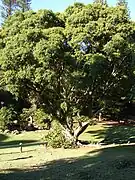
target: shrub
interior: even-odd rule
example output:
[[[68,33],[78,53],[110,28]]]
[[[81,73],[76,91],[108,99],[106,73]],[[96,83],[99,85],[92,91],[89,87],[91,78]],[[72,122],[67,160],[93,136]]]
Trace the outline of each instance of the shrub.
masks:
[[[42,108],[38,108],[40,109],[37,109],[34,113],[33,119],[35,124],[38,126],[43,128],[44,129],[50,129],[51,125],[51,117],[47,114],[46,114]]]
[[[13,108],[11,107],[2,107],[0,110],[0,129],[5,130],[8,126],[9,124],[13,124],[12,123],[15,118],[15,113]]]
[[[31,108],[27,109],[28,108],[23,108],[22,112],[19,117],[19,122],[21,129],[25,129],[25,128],[28,124],[29,118],[32,114],[33,113]]]
[[[48,146],[50,146],[54,148],[62,148],[60,147],[67,148],[72,148],[73,146],[71,142],[66,139],[62,132],[62,130],[59,125],[55,125],[53,129],[50,130],[48,134],[44,137],[44,141],[47,141],[48,142]]]

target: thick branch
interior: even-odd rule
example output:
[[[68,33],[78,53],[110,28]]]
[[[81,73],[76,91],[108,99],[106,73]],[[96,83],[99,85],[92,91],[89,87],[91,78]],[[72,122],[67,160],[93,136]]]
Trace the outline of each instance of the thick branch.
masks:
[[[82,123],[82,126],[80,126],[76,129],[74,133],[74,137],[78,138],[80,134],[81,134],[85,131],[89,124],[89,121],[87,122]]]
[[[74,135],[77,139],[79,136],[79,135],[83,133],[89,125],[91,121],[91,118],[89,121],[85,122],[81,122],[81,124],[79,124],[79,128],[78,126],[74,133]],[[98,114],[98,113],[102,111],[103,108],[98,110],[94,113],[93,118]]]

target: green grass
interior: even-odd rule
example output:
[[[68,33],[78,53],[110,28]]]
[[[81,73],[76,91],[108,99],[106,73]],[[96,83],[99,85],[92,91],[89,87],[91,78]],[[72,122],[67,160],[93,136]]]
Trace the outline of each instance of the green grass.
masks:
[[[86,129],[84,133],[80,135],[79,140],[87,141],[92,143],[103,142],[107,144],[110,144],[117,143],[115,144],[131,142],[135,142],[135,126],[121,125],[117,125],[111,126],[113,125],[108,125],[100,123],[101,124],[93,125],[95,126],[90,126]],[[42,139],[47,132],[47,131],[34,131],[32,132],[24,132],[18,135],[8,135],[0,134],[0,146],[9,145],[19,144],[20,142],[24,143],[41,142],[42,140]]]
[[[98,143],[111,144],[115,143],[116,144],[121,144],[131,142],[129,143],[134,143],[135,141],[135,126],[129,125],[118,125],[120,124],[114,125],[109,125],[100,123],[94,126],[89,126],[82,135],[80,135],[79,139],[94,143]]]
[[[88,127],[83,134],[80,135],[79,140],[88,141],[89,143],[93,143],[100,142],[103,140],[104,140],[105,136],[104,132],[107,130],[105,129],[109,127],[108,126],[100,124],[96,124],[98,125],[90,126]],[[101,135],[102,136],[98,135],[97,131],[103,132],[103,134]]]
[[[119,147],[114,147],[99,149],[86,148],[72,149],[74,150],[57,149],[55,150],[49,149],[45,153],[43,147],[36,147],[32,149],[27,149],[21,154],[14,150],[14,152],[7,154],[8,150],[4,155],[0,155],[3,159],[0,162],[1,173],[0,174],[0,179],[4,180],[31,180],[50,180],[48,179],[55,180],[77,180],[75,179],[82,180],[106,180],[104,179],[111,180],[131,180],[135,179],[135,170],[134,172],[135,164],[135,156],[134,158],[135,150],[135,146],[117,146]]]
[[[85,140],[91,142],[103,142],[107,144],[111,144],[115,142],[115,144],[120,143],[121,145],[112,145],[105,147],[101,147],[99,146],[95,147],[89,146],[83,147],[76,149],[54,149],[48,148],[46,151],[44,145],[36,145],[25,147],[23,147],[23,151],[21,154],[19,148],[0,148],[0,180],[37,180],[107,180],[131,180],[135,179],[135,155],[135,149],[134,145],[126,145],[122,144],[130,140],[134,142],[135,130],[135,126],[114,126],[99,124],[91,127],[88,127],[84,133],[80,137],[81,140]],[[0,147],[1,143],[10,144],[17,142],[32,142],[30,141],[40,142],[42,138],[46,131],[41,131],[37,132],[27,132],[17,135],[13,135],[7,136],[0,133]]]
[[[42,139],[47,132],[48,131],[44,131],[45,130],[41,131],[37,131],[27,132],[22,132],[22,133],[17,135],[11,134],[6,135],[4,134],[0,134],[0,149],[1,147],[2,146],[18,145],[20,143],[29,144],[27,143],[41,142],[42,140]]]

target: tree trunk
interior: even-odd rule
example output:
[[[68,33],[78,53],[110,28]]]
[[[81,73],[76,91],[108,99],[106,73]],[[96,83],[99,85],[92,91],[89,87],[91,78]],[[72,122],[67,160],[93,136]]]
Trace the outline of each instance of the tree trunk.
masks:
[[[12,9],[11,11],[12,7],[12,3],[11,0],[9,1],[8,10],[8,16],[11,16],[12,12],[11,13]]]
[[[86,130],[89,124],[89,122],[83,122],[82,125],[77,128],[74,132],[74,136],[76,140],[77,141],[78,141],[78,137]]]
[[[71,133],[69,129],[65,129],[63,132],[64,135],[66,139],[72,143],[74,145],[76,145],[77,141],[76,136],[75,138],[74,134]]]
[[[91,93],[88,99],[89,99],[88,111],[88,115],[90,119],[92,116],[92,105],[93,107],[92,102],[92,95]]]
[[[85,131],[89,124],[89,122],[83,122],[85,123],[81,123],[83,124],[77,128],[74,132],[75,133],[71,133],[71,132],[68,128],[64,128],[63,130],[63,134],[64,134],[66,139],[70,141],[73,145],[77,145],[78,139],[79,136]]]

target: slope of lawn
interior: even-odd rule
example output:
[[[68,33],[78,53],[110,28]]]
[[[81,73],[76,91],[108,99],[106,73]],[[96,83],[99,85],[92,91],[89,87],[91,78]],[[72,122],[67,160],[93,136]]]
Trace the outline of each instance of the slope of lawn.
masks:
[[[93,143],[102,142],[100,141],[104,140],[105,136],[105,133],[108,127],[109,126],[104,125],[100,123],[101,124],[93,125],[95,126],[90,126],[86,129],[84,133],[79,136],[79,140],[86,141],[90,142],[88,143]],[[99,133],[100,131],[100,135]]]
[[[92,126],[89,126],[82,135],[80,135],[79,139],[81,140],[88,141],[90,143],[96,143],[111,144],[115,143],[116,144],[130,143],[134,143],[135,141],[135,126],[133,125],[125,125],[116,123],[113,124],[112,122],[108,123],[104,122],[106,123],[100,123],[96,125]]]
[[[118,147],[103,148],[99,149],[85,148],[74,149],[70,150],[60,149],[53,150],[49,149],[45,153],[42,147],[39,148],[32,151],[28,150],[21,154],[16,152],[12,152],[12,154],[0,154],[1,161],[0,162],[0,179],[5,180],[36,180],[78,180],[106,180],[104,179],[111,180],[131,180],[135,179],[135,156],[134,158],[135,150],[135,146],[116,146]]]
[[[88,127],[84,133],[80,137],[81,140],[92,142],[102,142],[111,146],[109,147],[101,146],[87,146],[76,149],[62,149],[64,148],[56,149],[46,148],[42,145],[36,145],[25,147],[23,147],[23,151],[21,154],[19,147],[10,148],[0,148],[0,174],[0,179],[5,180],[21,180],[26,179],[33,180],[77,180],[106,180],[131,180],[135,179],[135,155],[135,149],[134,145],[129,144],[125,145],[122,143],[134,142],[135,130],[135,126],[117,125],[110,125],[101,123],[96,125]],[[35,132],[25,132],[21,134],[17,135],[8,135],[0,134],[0,146],[1,147],[1,143],[5,144],[15,144],[21,142],[27,143],[30,142],[40,142],[42,138],[46,131],[37,131]]]

